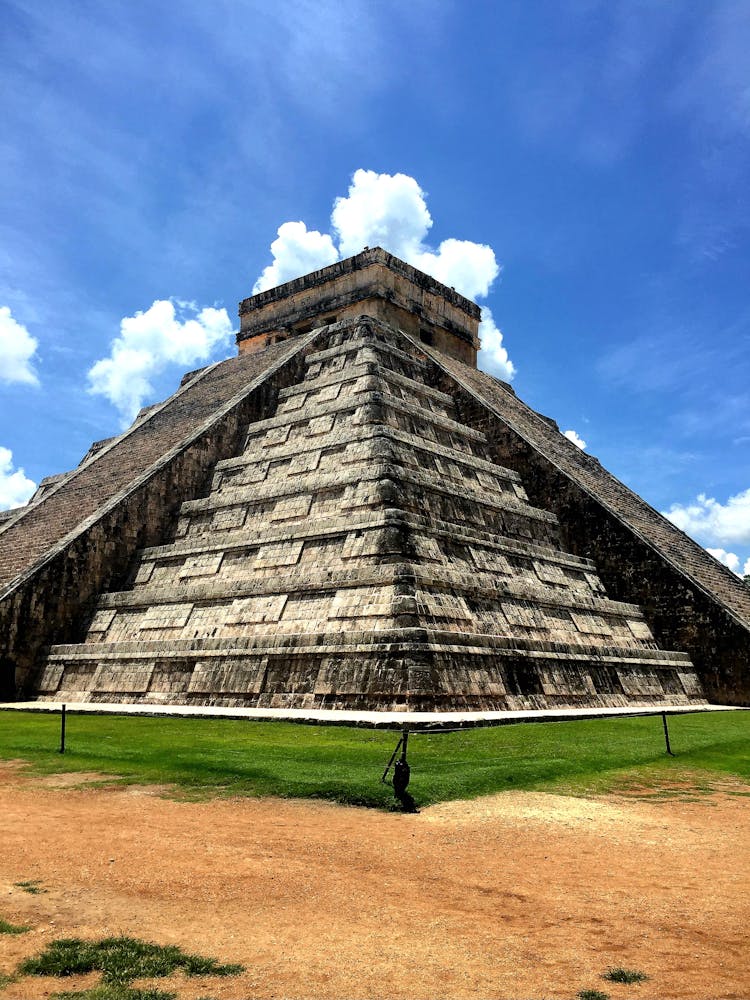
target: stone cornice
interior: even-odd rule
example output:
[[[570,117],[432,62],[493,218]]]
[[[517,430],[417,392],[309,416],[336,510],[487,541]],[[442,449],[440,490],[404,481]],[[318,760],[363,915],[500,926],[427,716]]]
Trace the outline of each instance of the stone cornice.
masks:
[[[454,306],[460,309],[473,319],[478,320],[482,317],[480,307],[451,288],[379,247],[366,249],[358,254],[244,299],[239,303],[239,316],[254,311],[302,291],[323,285],[345,275],[376,265],[385,266],[422,288],[443,297]]]

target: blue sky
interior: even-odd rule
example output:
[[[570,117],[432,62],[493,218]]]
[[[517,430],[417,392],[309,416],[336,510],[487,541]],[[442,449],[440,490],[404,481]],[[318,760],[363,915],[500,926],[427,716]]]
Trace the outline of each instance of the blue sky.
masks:
[[[270,265],[276,277],[351,251],[374,235],[473,295],[492,312],[482,366],[512,379],[520,396],[578,436],[607,467],[741,573],[750,558],[750,59],[750,3],[672,4],[626,0],[481,3],[290,0],[275,3],[58,0],[4,0],[0,39],[2,212],[0,230],[0,507],[20,502],[39,478],[75,466],[93,440],[117,433],[134,409],[172,393],[183,371],[232,353],[237,301],[250,293]]]

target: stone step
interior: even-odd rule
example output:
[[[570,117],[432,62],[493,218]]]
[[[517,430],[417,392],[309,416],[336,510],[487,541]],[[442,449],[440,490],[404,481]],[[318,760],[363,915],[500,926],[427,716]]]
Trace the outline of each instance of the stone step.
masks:
[[[450,567],[433,566],[427,567],[403,563],[363,566],[319,572],[314,564],[298,569],[291,563],[284,564],[285,553],[281,551],[273,568],[277,571],[269,577],[229,579],[170,581],[161,586],[148,582],[133,590],[115,591],[101,595],[97,604],[99,610],[156,609],[163,606],[184,608],[186,621],[194,605],[212,604],[219,621],[219,606],[247,598],[286,598],[291,594],[312,594],[329,601],[337,597],[348,605],[365,604],[374,599],[367,593],[378,588],[394,588],[388,600],[399,603],[395,614],[417,614],[417,594],[430,596],[442,595],[453,600],[462,600],[462,615],[470,620],[466,600],[491,602],[500,607],[515,607],[514,622],[523,624],[524,611],[533,619],[533,611],[549,609],[643,622],[642,614],[637,606],[576,590],[529,585],[529,581],[514,577],[498,580],[491,574],[460,574]],[[283,548],[291,548],[291,543],[279,543]],[[289,552],[290,560],[298,553]]]
[[[416,447],[407,451],[401,442],[396,442],[383,435],[371,435],[358,441],[345,444],[335,443],[280,458],[276,456],[217,470],[214,474],[210,496],[219,496],[228,492],[246,491],[250,496],[257,490],[283,480],[289,491],[306,490],[307,478],[340,473],[345,468],[351,472],[376,462],[390,463],[394,469],[412,470],[414,475],[425,475],[439,483],[451,482],[472,488],[479,484],[482,490],[511,495],[528,505],[528,498],[520,482],[501,467],[473,468],[466,463],[431,453],[425,448]]]
[[[365,361],[354,364],[350,364],[339,370],[321,375],[313,378],[308,375],[303,381],[280,390],[277,397],[281,403],[300,396],[313,398],[324,389],[340,387],[363,378],[373,378],[383,384],[405,389],[415,395],[434,400],[449,408],[454,406],[453,396],[427,385],[420,377],[424,375],[423,371],[416,369],[413,377],[402,374],[391,369],[384,369],[375,361]]]
[[[245,449],[254,445],[262,447],[285,442],[293,428],[309,427],[312,421],[318,421],[308,433],[317,435],[330,431],[338,418],[350,418],[349,422],[355,426],[360,423],[387,423],[387,418],[371,414],[392,414],[415,418],[436,429],[462,439],[480,444],[487,443],[484,434],[441,414],[410,403],[375,389],[364,389],[346,397],[311,405],[302,411],[295,410],[249,424],[248,436]],[[272,438],[268,437],[271,432],[276,432]],[[322,418],[333,418],[326,421]]]
[[[263,544],[295,540],[322,540],[332,537],[341,538],[343,547],[346,539],[356,534],[379,533],[388,528],[415,533],[420,537],[453,542],[453,546],[463,545],[467,547],[466,555],[472,566],[479,566],[467,548],[472,546],[482,552],[481,563],[485,562],[488,554],[497,553],[505,557],[519,557],[542,564],[561,567],[596,578],[595,564],[590,560],[554,549],[521,542],[486,532],[472,531],[467,527],[457,531],[456,526],[447,522],[435,521],[391,508],[384,508],[340,521],[309,518],[289,524],[277,525],[260,532],[237,529],[211,533],[194,539],[188,537],[168,544],[142,549],[138,555],[139,561],[165,561],[195,555],[223,553],[231,554],[235,550],[257,549]]]
[[[327,348],[308,354],[305,360],[308,368],[313,368],[317,364],[342,356],[346,357],[351,352],[370,350],[379,355],[397,359],[423,372],[427,372],[428,366],[426,362],[409,353],[390,340],[375,337],[371,334],[363,336],[361,332],[351,339]]]
[[[475,655],[492,656],[496,650],[501,650],[504,656],[519,652],[538,655],[544,658],[568,656],[574,660],[588,657],[596,661],[611,658],[665,665],[690,664],[686,653],[645,647],[639,649],[590,645],[571,650],[568,644],[551,641],[541,643],[537,640],[485,634],[464,634],[422,627],[397,629],[381,632],[358,629],[314,634],[288,634],[264,633],[251,636],[129,641],[108,643],[95,642],[53,645],[48,652],[50,657],[92,658],[126,656],[140,658],[166,657],[179,658],[191,653],[220,658],[245,652],[262,653],[276,652],[280,655],[295,655],[299,650],[371,652],[426,653],[438,648],[468,651]]]
[[[386,400],[399,400],[405,405],[417,407],[419,412],[434,413],[449,419],[455,419],[453,399],[445,394],[428,388],[420,382],[406,378],[392,372],[377,371],[374,366],[370,366],[372,370],[354,377],[339,378],[335,381],[330,380],[323,389],[305,382],[295,385],[296,392],[288,394],[278,402],[275,417],[279,417],[304,411],[337,401],[350,400],[356,401],[362,394],[369,391],[380,393]]]
[[[217,495],[228,490],[253,490],[279,479],[288,480],[290,490],[304,482],[304,475],[321,475],[339,471],[345,467],[353,469],[379,460],[392,463],[397,468],[412,469],[415,473],[427,475],[441,482],[450,481],[471,487],[478,483],[481,489],[511,494],[528,504],[528,498],[519,477],[500,466],[494,466],[490,463],[472,461],[472,457],[457,451],[430,449],[428,444],[414,443],[407,447],[406,442],[387,433],[390,429],[372,425],[361,429],[365,432],[352,439],[350,435],[340,434],[313,442],[315,446],[302,450],[294,447],[252,460],[245,456],[241,462],[233,461],[214,471],[210,495]]]
[[[372,633],[280,637],[256,636],[251,641],[149,642],[55,647],[47,659],[40,681],[41,696],[58,700],[92,701],[189,702],[220,704],[224,698],[255,705],[306,704],[333,707],[356,704],[366,698],[369,705],[406,707],[428,697],[439,704],[459,702],[487,708],[492,705],[518,708],[522,702],[540,708],[579,699],[588,704],[653,703],[682,704],[704,700],[702,690],[686,657],[665,652],[604,649],[580,650],[485,637],[491,642],[468,644],[466,638],[421,630],[402,630],[388,636],[389,642],[373,641]]]
[[[354,447],[366,441],[381,439],[415,452],[423,453],[438,458],[444,458],[464,468],[475,471],[485,471],[522,487],[521,478],[515,471],[473,454],[434,442],[383,424],[362,424],[348,431],[341,429],[336,433],[330,431],[324,446],[320,440],[315,439],[305,442],[296,442],[291,445],[275,449],[273,457],[274,462],[300,457],[310,453],[315,453],[348,446]],[[271,464],[270,456],[259,458],[244,453],[238,456],[218,461],[215,468],[219,472],[250,467],[262,463]]]
[[[474,531],[469,525],[462,530],[437,517],[431,520],[415,513],[383,506],[377,509],[354,510],[343,513],[321,504],[313,507],[309,515],[292,522],[280,522],[270,530],[261,519],[256,519],[244,508],[236,508],[237,518],[233,517],[233,510],[204,524],[193,521],[191,530],[182,533],[172,545],[176,559],[187,549],[208,547],[209,551],[220,552],[225,544],[235,549],[255,550],[263,543],[301,540],[326,544],[326,540],[337,539],[345,558],[359,554],[381,554],[385,557],[404,550],[402,542],[398,548],[386,535],[371,543],[365,539],[359,552],[354,546],[359,545],[349,537],[355,529],[361,533],[383,529],[382,516],[388,517],[386,528],[411,532],[413,552],[409,557],[414,563],[455,560],[461,570],[485,569],[504,575],[511,569],[520,573],[536,572],[536,567],[547,564],[563,566],[573,574],[581,573],[595,591],[602,588],[591,562],[563,552],[547,539],[514,538],[496,528],[491,531],[484,526]],[[536,573],[547,582],[553,578],[549,573]],[[172,546],[164,547],[167,556]]]
[[[410,567],[405,574],[396,563],[319,571],[313,564],[300,568],[277,567],[267,576],[159,581],[149,580],[135,589],[102,595],[90,631],[104,634],[111,627],[115,613],[128,616],[127,627],[139,629],[223,629],[267,622],[293,621],[306,614],[316,629],[320,622],[368,618],[412,619],[415,625],[440,620],[471,632],[491,632],[499,634],[564,633],[577,642],[582,633],[601,643],[603,636],[618,633],[641,642],[653,642],[638,607],[579,590],[544,587],[522,578],[509,578],[502,587],[488,573],[473,583],[458,579],[449,567],[431,567],[428,574],[420,567]]]
[[[391,506],[399,499],[407,506],[412,503],[418,504],[425,493],[458,501],[468,508],[467,514],[477,514],[470,507],[486,508],[550,526],[557,526],[557,518],[552,514],[522,501],[515,492],[494,492],[488,496],[488,487],[472,483],[460,485],[451,481],[444,485],[434,476],[388,462],[376,461],[346,468],[346,473],[323,473],[301,474],[291,480],[285,478],[277,482],[257,484],[251,489],[223,490],[204,498],[183,502],[180,514],[184,516],[200,513],[211,513],[228,508],[242,506],[251,507],[267,500],[277,501],[287,497],[301,502],[304,497],[308,497],[307,510],[312,496],[336,489],[350,491],[342,499],[342,508],[362,506],[384,502]],[[382,493],[396,493],[389,503],[385,496],[373,493],[380,487]],[[418,487],[419,497],[412,496]]]

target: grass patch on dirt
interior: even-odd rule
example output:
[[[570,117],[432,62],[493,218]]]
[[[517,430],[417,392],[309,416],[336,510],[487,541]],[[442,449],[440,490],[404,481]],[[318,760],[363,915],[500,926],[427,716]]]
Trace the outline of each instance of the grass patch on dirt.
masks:
[[[118,985],[107,985],[103,984],[83,991],[67,991],[52,994],[53,1000],[177,1000],[178,994],[157,989],[144,988],[144,989]]]
[[[2,710],[0,714],[0,759],[28,761],[37,773],[94,772],[128,783],[174,786],[185,797],[252,795],[319,798],[350,804],[389,807],[393,801],[392,790],[379,780],[398,738],[397,733],[333,726],[312,726],[279,722],[250,722],[234,720],[67,715],[67,754],[59,755],[59,715]],[[509,789],[539,790],[578,794],[595,794],[632,787],[657,788],[663,785],[700,790],[728,777],[750,783],[750,712],[736,712],[671,716],[669,722],[674,758],[665,756],[661,717],[619,718],[535,724],[519,724],[442,734],[413,734],[408,744],[412,778],[409,789],[419,805],[479,796]]]
[[[648,975],[639,970],[635,970],[618,967],[608,969],[603,975],[603,978],[612,982],[631,985],[643,982],[649,979]]]
[[[144,993],[131,988],[130,984],[137,979],[165,978],[180,970],[188,977],[203,976],[234,976],[244,971],[243,966],[222,964],[211,958],[186,953],[176,946],[162,946],[127,937],[115,937],[94,942],[73,938],[53,941],[38,955],[25,960],[18,966],[18,973],[23,976],[42,976],[65,977],[98,971],[102,973],[102,984],[81,993],[67,994],[71,996],[99,998],[113,996],[132,997]],[[145,991],[146,996],[164,996],[164,992],[158,993]]]
[[[25,892],[32,895],[37,895],[46,893],[47,891],[42,885],[41,881],[37,879],[33,880],[30,880],[14,883],[15,887],[20,889]]]
[[[1,918],[0,919],[0,934],[15,935],[19,935],[27,932],[29,928],[25,926],[15,925]]]

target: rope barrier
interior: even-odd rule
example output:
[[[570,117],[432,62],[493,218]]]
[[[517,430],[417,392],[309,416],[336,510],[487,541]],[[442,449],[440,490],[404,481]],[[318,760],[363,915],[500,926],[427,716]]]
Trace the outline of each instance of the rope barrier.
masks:
[[[463,726],[449,729],[419,729],[411,731],[404,727],[402,734],[389,760],[381,779],[382,783],[388,783],[387,776],[396,759],[398,752],[402,751],[401,759],[394,768],[394,778],[392,782],[396,796],[401,797],[396,789],[396,772],[401,762],[406,766],[406,783],[403,787],[403,793],[409,784],[410,769],[406,759],[406,747],[409,736],[434,736],[459,732],[465,733],[484,728],[491,728],[487,726]],[[629,713],[619,713],[612,715],[573,717],[565,719],[549,719],[539,718],[518,720],[517,724],[539,722],[569,722],[590,719],[595,722],[604,719],[616,719],[649,718],[657,714],[653,712],[635,712]],[[667,719],[667,715],[682,715],[705,714],[711,711],[710,707],[705,709],[688,712],[670,712],[666,709],[659,712],[662,722],[666,754],[672,757],[677,755],[672,751]],[[467,758],[461,758],[453,761],[431,762],[430,769],[460,766]],[[476,761],[474,766],[481,767],[502,761],[509,761],[509,757],[494,757]]]

